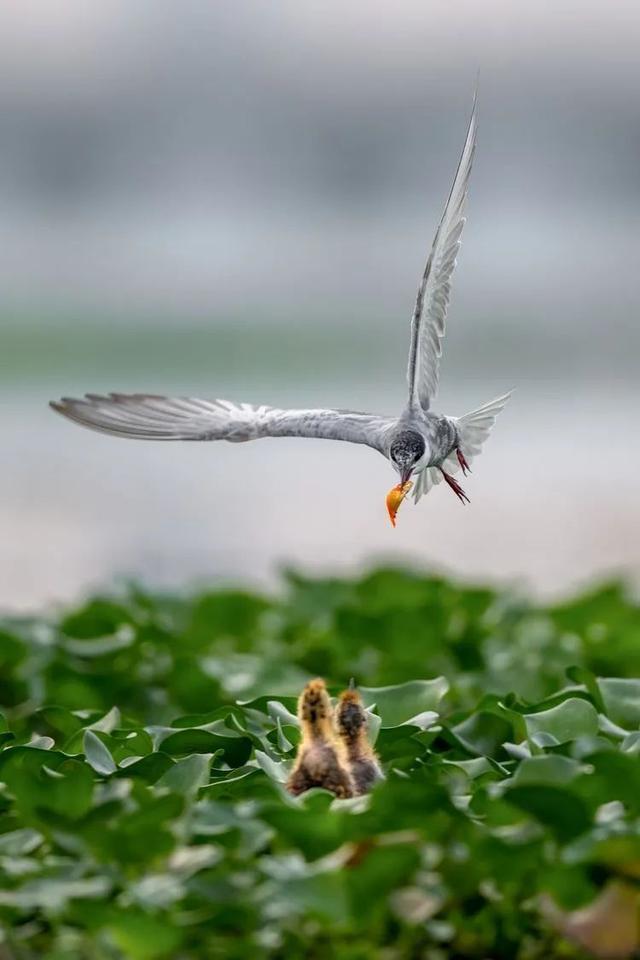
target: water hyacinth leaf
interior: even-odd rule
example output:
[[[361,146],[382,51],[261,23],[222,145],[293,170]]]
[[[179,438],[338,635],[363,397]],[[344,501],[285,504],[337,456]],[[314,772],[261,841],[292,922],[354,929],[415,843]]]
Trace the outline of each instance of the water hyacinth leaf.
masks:
[[[499,716],[495,713],[486,711],[477,711],[452,728],[450,732],[454,735],[456,741],[468,754],[486,756],[499,754],[501,745],[513,736],[513,727],[506,718]]]
[[[535,756],[523,760],[516,769],[511,782],[521,786],[525,784],[564,784],[569,782],[579,775],[582,768],[580,763],[574,759],[565,756],[552,754],[544,756]]]
[[[568,668],[566,672],[568,678],[576,683],[584,685],[591,697],[599,713],[605,712],[605,706],[598,683],[597,679],[593,673],[585,667],[577,666],[573,666]]]
[[[239,706],[249,715],[252,711],[268,716],[272,716],[275,723],[275,716],[280,716],[283,722],[290,723],[294,725],[298,723],[296,714],[297,704],[297,697],[293,696],[280,696],[276,699],[272,696],[266,695],[262,695],[246,701],[240,699]]]
[[[84,751],[84,732],[88,730],[96,732],[109,734],[116,728],[120,726],[121,720],[121,715],[118,707],[113,707],[103,714],[89,713],[80,710],[75,714],[81,722],[81,727],[75,731],[65,743],[63,749],[68,753],[79,753]]]
[[[275,829],[281,842],[301,855],[305,861],[314,861],[337,850],[346,839],[344,826],[346,818],[354,819],[353,813],[331,810],[334,796],[326,791],[312,790],[295,800],[291,799],[286,805],[277,797],[269,804],[265,804],[261,814],[261,819]]]
[[[299,721],[297,715],[289,710],[284,703],[276,700],[268,700],[266,705],[269,716],[275,721],[285,725],[294,726],[299,726]]]
[[[193,714],[179,717],[171,721],[171,727],[180,729],[184,728],[199,727],[203,727],[216,721],[221,720],[225,720],[232,715],[242,724],[245,719],[245,715],[241,707],[233,705],[224,705],[206,713],[198,714]]]
[[[106,956],[199,960],[200,956],[306,957],[315,951],[376,956],[391,947],[410,956],[511,957],[574,954],[578,948],[558,939],[541,907],[555,901],[556,917],[597,899],[612,874],[633,886],[637,903],[640,731],[634,720],[634,686],[607,678],[633,679],[640,661],[638,606],[627,592],[614,588],[561,613],[508,591],[477,590],[437,577],[381,571],[351,580],[300,578],[244,630],[233,625],[241,605],[210,594],[193,627],[199,597],[153,595],[135,588],[115,603],[125,613],[91,637],[66,636],[55,616],[0,623],[13,639],[5,660],[0,642],[0,703],[7,707],[11,730],[0,719],[0,736],[13,735],[0,752],[0,860],[3,932],[10,952],[31,957]],[[340,801],[323,789],[293,799],[284,787],[300,734],[295,703],[306,677],[323,675],[333,696],[355,675],[378,705],[368,722],[386,776],[369,795]],[[403,683],[426,673],[446,675],[451,694],[432,704],[409,704],[415,690]],[[117,769],[109,775],[91,750],[82,755],[84,741],[104,746]],[[572,703],[580,700],[598,714],[595,736],[591,715]]]
[[[525,716],[525,720],[529,736],[533,738],[537,735],[545,735],[552,738],[551,742],[563,743],[583,737],[595,737],[598,733],[598,715],[593,705],[583,699],[572,697],[553,708],[535,713],[530,713]]]
[[[428,711],[436,712],[449,688],[448,681],[443,677],[438,677],[432,680],[416,680],[396,685],[381,687],[368,687],[360,686],[358,689],[366,707],[376,705],[376,711],[381,718],[382,728],[396,726],[409,721],[413,718]]]
[[[250,777],[257,777],[262,780],[262,772],[257,763],[253,763],[242,767],[235,768],[229,771],[213,770],[211,772],[210,782],[202,788],[203,795],[209,796],[215,793],[219,794],[242,795],[241,785],[243,781]]]
[[[604,750],[584,758],[589,770],[581,778],[579,786],[580,793],[591,802],[594,807],[617,800],[621,801],[630,811],[636,814],[640,813],[640,756],[610,750]]]
[[[382,721],[380,716],[367,708],[366,712],[367,728],[367,735],[372,747],[376,744],[381,728]],[[433,716],[438,716],[434,714]]]
[[[282,916],[293,919],[299,916],[309,916],[320,922],[343,924],[348,921],[347,899],[345,895],[345,879],[341,871],[333,871],[299,876],[289,879],[285,879],[274,885],[273,895],[276,907]]]
[[[182,938],[182,933],[176,926],[167,920],[163,920],[155,913],[131,910],[114,912],[107,928],[108,932],[114,943],[130,960],[155,960],[161,958],[169,958],[178,948]]]
[[[628,734],[625,738],[621,746],[622,751],[634,755],[640,755],[640,731]]]
[[[442,764],[445,768],[449,767],[464,773],[467,778],[474,780],[490,772],[493,772],[493,767],[487,758],[483,757],[479,757],[468,760],[442,760]]]
[[[93,772],[90,767],[81,762],[54,751],[47,751],[26,747],[16,747],[5,750],[1,757],[0,777],[15,796],[21,811],[29,815],[44,816],[46,811],[54,812],[63,818],[76,819],[83,816],[90,807],[93,794]]]
[[[29,881],[18,890],[12,891],[0,892],[0,905],[15,907],[28,911],[41,910],[45,913],[59,914],[71,900],[106,897],[110,892],[112,885],[108,877],[89,877],[77,879],[69,879],[61,875],[60,877],[44,877]]]
[[[121,627],[132,624],[132,615],[127,608],[110,600],[95,599],[87,603],[84,607],[64,618],[60,624],[60,631],[67,636],[81,640],[88,640],[105,637],[116,633]]]
[[[169,770],[174,766],[175,762],[167,753],[157,752],[140,758],[125,758],[121,763],[116,776],[127,778],[138,778],[149,784],[154,784]]]
[[[212,755],[202,755],[198,754],[183,758],[166,771],[156,784],[156,788],[166,788],[174,792],[187,795],[195,793],[208,782],[210,768],[212,760]]]
[[[262,751],[256,749],[255,754],[256,761],[261,770],[271,779],[278,783],[285,783],[288,778],[291,767],[291,765],[282,761],[276,761]]]
[[[540,878],[540,887],[546,893],[550,894],[556,904],[566,911],[575,910],[585,906],[592,902],[598,892],[598,888],[589,877],[587,870],[579,866],[570,866],[562,864],[545,872],[544,876]]]
[[[420,853],[415,842],[393,845],[386,845],[376,848],[366,843],[353,851],[353,867],[345,872],[351,906],[352,916],[358,925],[367,924],[378,910],[380,901],[396,888],[411,882],[414,875],[420,864]]]
[[[597,682],[604,704],[607,716],[615,723],[629,730],[637,730],[640,726],[640,679],[614,678],[599,678]]]
[[[121,714],[119,708],[114,706],[102,716],[94,720],[89,724],[88,729],[106,733],[111,733],[115,728],[120,726],[121,720]]]
[[[69,738],[82,727],[82,721],[69,710],[53,705],[49,705],[35,712],[35,717],[37,721],[43,721],[45,728],[45,732],[59,732],[65,739]]]
[[[55,742],[53,738],[46,736],[33,736],[26,745],[30,748],[35,749],[50,750],[55,746]]]
[[[294,744],[288,740],[284,732],[280,718],[277,718],[277,744],[280,751],[284,753],[290,753],[294,748]],[[294,730],[297,728],[290,727],[290,729]]]
[[[509,803],[530,814],[541,823],[549,828],[559,841],[568,841],[587,831],[592,822],[589,808],[583,800],[567,788],[550,784],[526,784],[513,786],[505,792],[505,798]]]
[[[574,841],[565,848],[564,859],[568,864],[598,864],[604,866],[617,873],[636,879],[640,879],[640,837],[632,834],[611,833],[591,833]]]
[[[110,752],[100,738],[91,730],[86,730],[84,734],[83,747],[87,761],[96,772],[105,776],[109,776],[117,770],[116,765]]]
[[[62,642],[61,646],[67,653],[82,659],[94,659],[101,658],[127,648],[133,645],[135,636],[132,628],[127,626],[120,628],[114,635],[90,639],[79,640],[67,639]]]
[[[225,761],[232,767],[242,766],[250,758],[252,747],[251,739],[244,737],[227,737],[196,728],[178,730],[177,732],[172,731],[166,736],[160,738],[158,745],[164,752],[172,756],[197,753],[215,753],[222,749]]]
[[[18,857],[30,854],[40,846],[44,838],[41,833],[31,828],[24,828],[0,834],[0,856]]]

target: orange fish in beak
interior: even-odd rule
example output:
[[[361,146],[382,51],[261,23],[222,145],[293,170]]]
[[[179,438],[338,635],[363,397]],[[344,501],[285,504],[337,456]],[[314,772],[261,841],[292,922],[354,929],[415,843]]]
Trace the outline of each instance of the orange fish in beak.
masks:
[[[412,488],[413,484],[409,479],[403,483],[400,483],[391,489],[387,495],[386,500],[386,505],[392,525],[396,527],[396,516],[402,502]]]

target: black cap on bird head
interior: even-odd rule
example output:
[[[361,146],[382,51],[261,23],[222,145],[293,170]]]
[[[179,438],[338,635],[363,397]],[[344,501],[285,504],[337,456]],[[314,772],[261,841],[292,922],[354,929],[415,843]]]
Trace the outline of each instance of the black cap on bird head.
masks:
[[[404,430],[396,435],[390,446],[390,459],[400,474],[402,484],[406,483],[410,478],[417,464],[424,454],[426,447],[424,439],[416,430]]]

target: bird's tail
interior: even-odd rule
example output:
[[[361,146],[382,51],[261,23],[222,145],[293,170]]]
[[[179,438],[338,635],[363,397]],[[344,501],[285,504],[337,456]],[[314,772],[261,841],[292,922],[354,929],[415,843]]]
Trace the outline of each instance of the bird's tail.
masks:
[[[456,419],[455,423],[459,438],[459,447],[469,465],[480,453],[484,444],[488,438],[498,415],[504,408],[511,395],[509,392]],[[439,467],[427,467],[418,476],[414,487],[413,496],[416,503],[425,494],[442,480],[442,474]],[[454,450],[441,466],[449,474],[454,474],[461,468]]]

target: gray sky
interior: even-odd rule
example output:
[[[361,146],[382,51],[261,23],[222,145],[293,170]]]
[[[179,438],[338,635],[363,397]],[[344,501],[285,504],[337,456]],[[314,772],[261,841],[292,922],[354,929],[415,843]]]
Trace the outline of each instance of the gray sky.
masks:
[[[77,312],[130,324],[151,313],[155,322],[176,322],[188,315],[218,324],[241,313],[340,322],[340,316],[406,317],[460,149],[478,67],[481,71],[479,148],[455,302],[463,317],[478,305],[504,323],[576,326],[596,333],[605,311],[622,332],[626,315],[640,306],[637,237],[640,224],[640,9],[635,2],[375,2],[359,0],[294,3],[94,0],[82,6],[68,0],[3,5],[0,16],[0,259],[4,264],[0,316],[28,314],[41,324]]]

